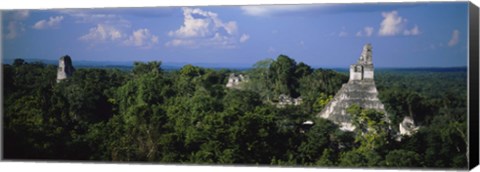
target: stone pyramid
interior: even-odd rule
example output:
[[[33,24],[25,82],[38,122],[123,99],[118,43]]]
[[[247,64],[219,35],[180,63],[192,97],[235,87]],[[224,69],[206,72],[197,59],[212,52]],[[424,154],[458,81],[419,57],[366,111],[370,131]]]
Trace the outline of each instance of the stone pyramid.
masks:
[[[355,128],[352,123],[352,117],[346,112],[347,108],[354,104],[356,104],[363,108],[374,109],[386,113],[383,104],[378,98],[378,92],[374,80],[374,69],[372,59],[372,47],[369,43],[364,46],[360,57],[356,64],[350,65],[350,75],[348,83],[343,84],[340,90],[336,94],[335,96],[317,116],[328,119],[339,125],[341,130],[353,131]]]
[[[75,71],[75,69],[72,64],[72,60],[71,60],[70,56],[66,55],[59,59],[59,62],[57,74],[57,83],[58,83],[62,80],[64,80],[72,76]]]

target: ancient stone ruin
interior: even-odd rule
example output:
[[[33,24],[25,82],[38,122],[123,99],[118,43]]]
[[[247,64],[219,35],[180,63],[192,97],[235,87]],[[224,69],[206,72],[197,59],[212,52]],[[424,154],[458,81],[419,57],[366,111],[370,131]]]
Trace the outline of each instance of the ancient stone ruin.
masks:
[[[59,59],[59,62],[57,74],[57,83],[58,83],[62,80],[66,79],[72,76],[75,69],[72,64],[72,60],[71,60],[70,56],[66,55]]]
[[[242,74],[239,74],[231,73],[228,79],[228,83],[226,85],[227,88],[233,88],[240,89],[242,86],[242,84],[248,81],[248,78]]]
[[[319,116],[330,120],[339,125],[342,130],[353,131],[355,128],[352,123],[352,117],[346,112],[348,107],[356,104],[363,108],[374,109],[381,112],[386,113],[384,106],[378,98],[378,94],[374,80],[374,69],[372,59],[372,47],[369,43],[364,46],[360,57],[356,64],[350,65],[350,75],[348,83],[343,84],[340,90],[336,94],[335,96],[318,115]]]
[[[277,107],[282,108],[288,105],[292,105],[296,106],[301,105],[303,101],[301,97],[295,98],[293,98],[287,95],[283,94],[282,93],[279,97],[278,104],[277,102]]]
[[[413,118],[412,118],[409,116],[405,116],[403,120],[399,125],[400,134],[409,136],[415,133],[419,128],[420,127],[415,126]]]

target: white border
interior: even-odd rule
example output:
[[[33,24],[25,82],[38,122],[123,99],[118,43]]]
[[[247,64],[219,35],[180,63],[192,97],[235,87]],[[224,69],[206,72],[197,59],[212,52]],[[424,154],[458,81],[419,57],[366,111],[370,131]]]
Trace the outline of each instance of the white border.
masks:
[[[191,0],[185,1],[166,1],[144,0],[120,0],[110,1],[88,0],[65,0],[61,1],[57,0],[0,0],[0,10],[17,9],[43,9],[66,8],[91,8],[114,7],[146,7],[169,6],[195,6],[218,5],[250,5],[273,4],[300,4],[323,3],[367,3],[390,2],[444,2],[450,0],[437,0],[433,1],[425,0],[391,0],[387,1],[369,0],[298,0],[294,1],[290,0],[265,0],[219,1],[211,0],[195,1]],[[58,171],[120,171],[157,171],[161,170],[170,171],[206,171],[211,172],[222,171],[234,172],[239,171],[247,171],[251,172],[260,171],[294,171],[296,172],[311,171],[376,171],[379,169],[336,169],[314,168],[289,168],[267,167],[224,166],[199,166],[187,165],[183,166],[171,165],[151,165],[129,164],[105,164],[83,163],[73,163],[69,162],[65,163],[39,162],[0,162],[0,168],[3,171],[47,171],[51,172]],[[432,171],[430,170],[416,170],[407,169],[403,170],[387,170],[390,171]],[[479,0],[471,0],[475,5],[480,6]],[[473,171],[480,171],[479,166]],[[0,42],[0,57],[2,51]]]
[[[64,1],[54,0],[2,0],[0,3],[0,9],[41,9],[64,8],[88,8],[111,7],[145,7],[168,6],[195,6],[218,5],[250,5],[273,4],[300,4],[323,3],[367,3],[390,2],[442,2],[453,1],[451,0],[390,0],[386,1],[378,0],[294,0],[296,1],[288,0],[246,0],[224,1],[208,0],[196,1],[192,0],[182,1],[167,1],[145,0],[134,0],[136,1],[128,0],[102,1],[96,0],[62,0]],[[480,0],[472,0],[476,4],[480,4],[475,2]]]

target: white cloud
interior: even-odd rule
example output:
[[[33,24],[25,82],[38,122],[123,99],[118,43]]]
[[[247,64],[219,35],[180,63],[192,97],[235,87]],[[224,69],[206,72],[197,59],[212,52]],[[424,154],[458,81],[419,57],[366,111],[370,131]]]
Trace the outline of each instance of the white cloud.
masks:
[[[35,23],[33,27],[35,29],[40,29],[51,28],[58,27],[58,26],[64,18],[63,16],[54,16],[56,17],[51,17],[47,20],[41,20]]]
[[[371,27],[367,26],[368,27],[364,27],[364,29],[360,31],[359,30],[356,34],[356,36],[360,37],[363,36],[369,37],[373,35],[374,29],[375,28]]]
[[[228,35],[223,35],[219,33],[215,33],[214,37],[210,38],[208,41],[204,42],[205,47],[206,46],[209,46],[225,48],[233,48],[235,47],[234,42],[236,41],[234,37],[226,36]]]
[[[413,28],[409,29],[406,29],[407,22],[408,20],[407,19],[400,16],[399,16],[397,11],[393,11],[389,12],[382,12],[382,14],[383,18],[384,18],[380,24],[380,28],[378,34],[381,36],[394,36],[403,33],[403,35],[410,35],[415,36],[413,35],[418,35],[421,33],[419,28],[416,24]]]
[[[390,12],[382,12],[382,15],[384,18],[380,25],[379,34],[379,35],[384,36],[392,36],[397,34],[401,32],[403,25],[406,21],[406,20],[399,16],[397,11],[394,11]]]
[[[249,35],[245,34],[243,34],[240,38],[240,42],[242,42],[242,43],[247,41],[250,37]]]
[[[373,33],[373,29],[374,31],[373,27],[365,27],[364,29],[367,37],[370,37]]]
[[[448,46],[452,47],[453,46],[457,45],[459,42],[459,36],[460,32],[459,31],[455,29],[452,33],[452,36],[449,42],[448,41]]]
[[[419,35],[420,33],[420,31],[417,25],[415,25],[412,29],[408,30],[404,30],[404,35]]]
[[[145,28],[132,31],[131,35],[126,34],[117,27],[105,24],[97,24],[97,26],[90,29],[88,33],[80,37],[79,40],[89,42],[93,44],[98,43],[108,43],[106,42],[115,43],[120,43],[121,45],[132,46],[144,49],[148,49],[152,47],[156,44],[158,44],[159,40],[158,36],[152,34],[149,30]]]
[[[89,33],[80,37],[79,39],[85,41],[102,42],[109,41],[113,41],[118,40],[123,37],[123,35],[121,31],[114,27],[109,25],[102,24],[98,24],[96,27],[90,28]]]
[[[236,22],[232,21],[224,23],[219,19],[217,14],[212,12],[206,11],[196,8],[195,9],[189,8],[183,8],[184,16],[184,22],[182,26],[178,30],[169,32],[169,36],[173,36],[186,38],[191,37],[202,37],[210,35],[215,32],[222,29],[230,35],[234,34],[236,32],[237,28]],[[201,18],[195,18],[193,15],[201,16]]]
[[[139,29],[135,31],[134,31],[130,37],[126,40],[123,42],[127,45],[130,45],[143,48],[150,48],[156,44],[158,44],[158,37],[150,33],[151,32],[147,29]]]
[[[7,26],[7,33],[5,34],[5,38],[8,39],[13,39],[15,38],[23,32],[26,30],[22,21],[29,17],[29,13],[30,14],[28,10],[17,10],[10,13],[5,14],[9,19],[10,21]]]
[[[176,30],[170,31],[168,33],[169,36],[174,38],[164,45],[171,46],[188,46],[192,47],[209,46],[213,46],[223,48],[233,48],[238,41],[242,42],[249,39],[249,35],[243,34],[239,39],[237,34],[238,30],[237,22],[233,21],[223,22],[219,17],[217,13],[212,12],[208,11],[204,11],[198,8],[183,8],[184,21],[182,26]]]
[[[192,16],[192,12],[194,14],[200,13],[203,14],[203,11],[199,11],[198,8],[194,13],[193,9],[187,8],[183,8],[184,14],[184,22],[183,24],[178,30],[174,31],[170,31],[169,34],[171,36],[184,37],[196,37],[205,36],[210,33],[209,26],[210,24],[211,26],[211,18],[203,18],[205,19],[199,18],[197,19]],[[201,15],[204,17],[210,17],[207,15]]]
[[[90,23],[95,24],[95,27],[90,28],[88,32],[84,35],[78,38],[79,40],[92,43],[90,44],[101,43],[114,43],[118,45],[131,46],[140,48],[144,49],[148,49],[159,43],[159,37],[151,33],[149,29],[145,28],[137,29],[135,30],[131,28],[131,22],[125,19],[119,15],[109,14],[95,13],[91,11],[85,10],[69,10],[60,10],[59,12],[73,17],[76,23]],[[132,34],[127,34],[130,32]]]

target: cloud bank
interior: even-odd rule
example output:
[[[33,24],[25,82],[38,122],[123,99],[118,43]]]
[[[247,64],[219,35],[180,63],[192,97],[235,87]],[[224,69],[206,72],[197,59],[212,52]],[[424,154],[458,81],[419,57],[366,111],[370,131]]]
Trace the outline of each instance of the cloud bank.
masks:
[[[28,10],[19,10],[12,12],[10,15],[10,22],[8,22],[7,27],[7,33],[5,34],[5,38],[8,39],[13,39],[15,38],[23,32],[25,31],[25,25],[23,24],[23,20],[27,19],[29,17],[30,13]]]
[[[53,28],[58,27],[60,23],[61,23],[64,18],[63,16],[54,16],[56,17],[51,17],[47,20],[41,20],[35,23],[33,26],[34,29],[40,29]]]
[[[244,34],[238,39],[238,27],[236,21],[230,21],[226,22],[222,21],[217,13],[202,10],[198,8],[182,8],[183,11],[184,21],[182,26],[176,30],[169,31],[168,35],[173,38],[172,40],[167,42],[165,46],[178,46],[197,47],[208,46],[220,48],[235,48],[238,41],[243,42],[247,41],[251,36]]]
[[[156,44],[158,44],[158,37],[150,33],[151,32],[147,29],[139,29],[135,31],[134,31],[130,37],[124,42],[127,45],[132,45],[137,47],[146,48],[150,48],[154,46]]]
[[[356,36],[360,37],[365,36],[365,37],[369,37],[373,35],[374,29],[373,27],[367,26],[368,27],[364,27],[364,29],[360,31],[359,30],[356,34]]]
[[[397,11],[393,11],[389,12],[382,12],[383,21],[380,24],[380,28],[378,34],[381,36],[394,36],[403,33],[403,35],[418,35],[420,34],[420,30],[418,26],[416,24],[413,28],[409,29],[406,29],[407,22],[408,20],[400,16],[399,16]]]

